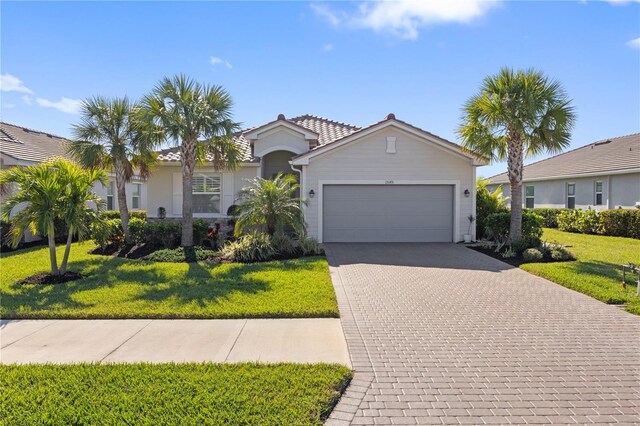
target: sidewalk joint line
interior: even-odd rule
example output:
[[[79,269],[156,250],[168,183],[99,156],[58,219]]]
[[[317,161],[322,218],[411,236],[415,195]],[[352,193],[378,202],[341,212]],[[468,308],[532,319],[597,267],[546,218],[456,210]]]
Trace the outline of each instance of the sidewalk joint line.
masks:
[[[129,341],[143,330],[154,321],[152,318],[151,320],[141,328],[128,338],[115,348],[102,358],[97,363],[101,363],[108,357]]]
[[[51,323],[28,334],[4,346],[1,346],[0,349],[4,349],[28,337],[33,335],[46,328],[60,321],[61,320],[52,320],[52,322]]]
[[[235,347],[236,344],[246,325],[248,321],[248,319],[245,319],[241,329],[235,339],[233,344],[224,360],[225,364],[227,362],[230,355]]]

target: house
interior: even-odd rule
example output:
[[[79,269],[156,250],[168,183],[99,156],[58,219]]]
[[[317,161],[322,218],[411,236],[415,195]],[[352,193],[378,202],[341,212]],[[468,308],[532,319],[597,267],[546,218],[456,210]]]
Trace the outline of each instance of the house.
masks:
[[[603,210],[618,208],[633,208],[640,207],[640,133],[628,135],[594,142],[579,148],[525,166],[523,173],[523,208],[570,208]],[[494,189],[502,185],[504,196],[510,196],[509,182],[506,172],[489,178],[488,189]]]
[[[69,158],[65,146],[69,141],[68,139],[48,133],[0,121],[0,169],[21,166],[35,165],[54,157],[64,157]],[[127,183],[126,189],[128,198],[127,202],[129,209],[146,210],[146,183],[138,177],[134,177],[131,183]],[[105,198],[108,210],[118,210],[117,196],[115,196],[115,177],[112,172],[109,176],[109,182],[106,187],[99,183],[94,186],[95,192]],[[27,232],[24,241],[28,242],[40,239]]]
[[[216,171],[209,162],[197,167],[193,178],[194,216],[211,220],[225,217],[228,208],[238,202],[239,193],[247,179],[258,177],[271,178],[279,172],[296,174],[301,184],[301,196],[307,200],[303,209],[309,235],[323,242],[454,242],[462,240],[467,231],[475,232],[467,217],[475,213],[475,187],[476,167],[487,164],[487,160],[451,142],[396,118],[392,113],[383,120],[364,128],[312,115],[304,115],[288,119],[282,113],[274,121],[236,133],[235,140],[243,152],[241,166],[235,171]],[[162,207],[168,217],[180,218],[182,203],[182,178],[179,148],[169,148],[158,152],[160,164],[147,182],[147,205],[149,217],[156,217]]]

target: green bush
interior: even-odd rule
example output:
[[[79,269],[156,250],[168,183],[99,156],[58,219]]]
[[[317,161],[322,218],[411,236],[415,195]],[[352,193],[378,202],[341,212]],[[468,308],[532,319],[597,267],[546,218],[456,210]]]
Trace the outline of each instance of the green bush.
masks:
[[[240,212],[241,212],[240,209],[239,205],[233,204],[229,206],[226,213],[227,216],[235,217],[239,216]]]
[[[509,237],[509,232],[511,216],[511,212],[501,212],[490,214],[485,221],[485,232],[488,238],[498,241],[506,241]],[[542,235],[542,226],[543,218],[533,213],[527,212],[523,212],[522,221],[522,239],[536,238],[539,239]]]
[[[599,213],[600,220],[598,229],[598,233],[602,235],[627,237],[631,238],[640,239],[640,210],[624,209],[616,209],[603,211]]]
[[[185,262],[190,263],[207,260],[215,257],[219,254],[217,251],[203,247],[196,246],[187,248],[181,247],[173,249],[164,249],[156,251],[144,257],[144,260],[156,262],[169,262],[178,263]]]
[[[525,211],[539,215],[543,218],[542,226],[548,228],[558,228],[558,220],[557,218],[559,213],[566,209],[554,208],[532,208]]]
[[[576,233],[581,232],[578,223],[578,219],[581,215],[581,211],[576,209],[566,209],[559,213],[557,217],[558,227],[559,230],[567,232],[572,232]]]
[[[543,255],[541,251],[536,248],[529,248],[525,250],[524,251],[522,255],[524,261],[530,263],[541,262],[543,259]]]
[[[119,210],[107,210],[100,213],[105,219],[121,219]],[[147,218],[147,212],[144,210],[129,210],[129,215],[130,219],[135,218],[146,220]]]
[[[299,254],[299,250],[295,242],[290,236],[285,234],[281,232],[278,232],[271,237],[271,245],[276,253],[277,254],[285,257],[296,256]]]
[[[146,243],[148,239],[147,221],[139,218],[134,217],[129,220],[129,229],[130,235],[134,242],[138,244]]]
[[[541,241],[539,237],[533,236],[527,236],[520,239],[511,242],[511,248],[519,255],[528,249],[536,248],[540,245]]]
[[[267,234],[259,233],[251,233],[244,235],[237,240],[224,245],[221,250],[221,256],[227,260],[244,263],[251,263],[265,261],[272,259],[276,253],[271,243],[271,239]]]
[[[324,251],[316,239],[309,237],[301,237],[298,242],[301,251],[303,256],[309,256],[324,255]]]
[[[207,238],[210,226],[204,219],[198,219],[193,222],[193,241],[195,245],[200,245],[203,241],[203,240]]]
[[[124,245],[124,235],[122,227],[121,220],[119,219],[103,219],[93,222],[90,227],[91,238],[102,248],[112,244],[120,245]]]
[[[476,184],[476,238],[479,239],[487,237],[485,232],[486,226],[486,218],[491,214],[503,212],[508,212],[507,208],[504,205],[506,200],[502,196],[502,190],[500,187],[495,191],[490,191],[486,188],[487,184],[486,180],[479,179]]]
[[[598,233],[599,225],[600,220],[598,212],[594,210],[586,210],[581,212],[578,216],[577,221],[577,227],[580,233],[589,234],[594,234]]]
[[[563,247],[558,245],[554,245],[549,250],[549,258],[554,261],[570,261],[575,260],[575,256],[569,251]]]
[[[179,222],[162,220],[154,223],[147,223],[146,227],[146,237],[148,243],[161,245],[167,248],[171,248],[180,244],[181,236],[181,225]]]
[[[4,248],[8,248],[12,247],[11,228],[11,223],[4,221],[0,221],[0,245]]]

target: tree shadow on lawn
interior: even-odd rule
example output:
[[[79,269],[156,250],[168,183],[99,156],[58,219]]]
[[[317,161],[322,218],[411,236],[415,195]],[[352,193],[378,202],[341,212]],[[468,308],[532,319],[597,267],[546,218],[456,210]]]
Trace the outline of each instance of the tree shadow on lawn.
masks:
[[[174,264],[178,268],[188,264],[188,270],[182,276],[180,271],[171,271],[171,264],[158,264],[170,269],[165,271],[154,263],[128,260],[119,258],[111,258],[106,261],[102,258],[70,262],[69,270],[79,271],[88,276],[83,279],[55,285],[23,285],[13,284],[9,286],[11,292],[2,292],[2,318],[52,318],[61,317],[56,312],[67,311],[63,316],[81,318],[140,318],[144,316],[116,312],[112,315],[106,314],[83,313],[83,309],[89,309],[100,304],[101,300],[97,298],[91,302],[79,302],[76,297],[79,293],[108,288],[118,291],[117,287],[124,283],[131,283],[136,286],[142,286],[142,293],[138,292],[124,304],[138,300],[158,302],[172,298],[178,302],[174,306],[175,314],[160,312],[156,316],[152,313],[144,317],[190,317],[189,312],[181,310],[181,306],[195,302],[202,307],[215,302],[231,293],[240,292],[251,294],[270,290],[269,283],[254,276],[248,276],[252,271],[240,272],[241,266],[229,265],[228,272],[212,274],[216,267],[208,268],[196,263],[186,263]],[[153,302],[146,310],[153,309]],[[68,311],[77,311],[76,316]]]

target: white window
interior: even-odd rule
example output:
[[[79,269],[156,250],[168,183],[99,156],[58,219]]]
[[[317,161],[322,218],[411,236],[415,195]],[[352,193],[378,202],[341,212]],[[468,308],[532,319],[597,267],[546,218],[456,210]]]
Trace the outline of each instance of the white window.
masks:
[[[567,208],[572,209],[576,208],[575,207],[575,183],[568,183],[567,186]]]
[[[133,186],[132,203],[132,209],[139,209],[140,207],[141,184],[134,184]]]
[[[221,178],[220,174],[208,173],[195,173],[192,180],[193,208],[193,212],[197,214],[220,213],[221,187]]]
[[[107,185],[107,210],[114,210],[114,183],[113,181],[109,181]]]
[[[603,185],[602,181],[596,181],[595,184],[595,200],[594,204],[597,205],[602,205],[603,203]]]
[[[528,208],[534,208],[534,202],[535,190],[534,186],[527,185],[526,187],[525,185],[525,207]]]

